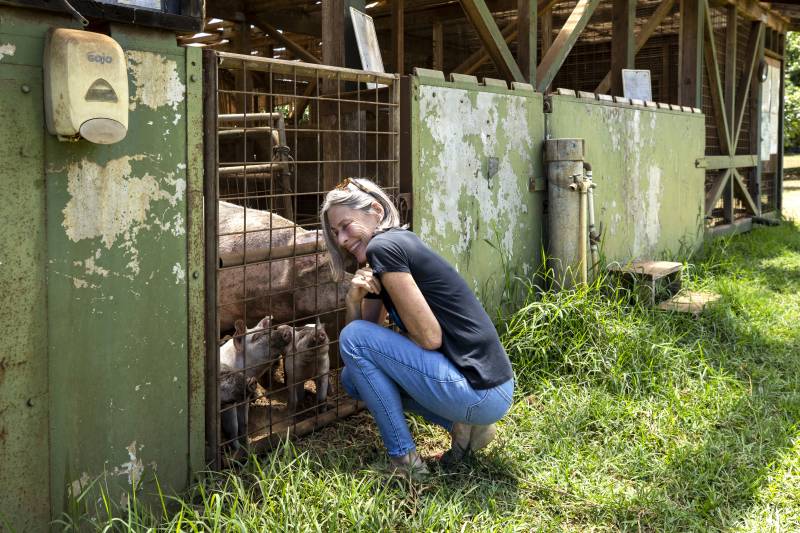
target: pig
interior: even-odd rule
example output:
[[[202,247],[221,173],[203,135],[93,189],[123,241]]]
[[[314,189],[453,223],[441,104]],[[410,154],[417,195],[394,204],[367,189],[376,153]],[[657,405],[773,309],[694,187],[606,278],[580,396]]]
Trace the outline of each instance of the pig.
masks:
[[[284,380],[288,391],[287,410],[289,416],[294,416],[298,405],[304,397],[304,382],[310,379],[314,379],[316,390],[316,401],[319,410],[324,411],[327,407],[326,403],[328,394],[330,361],[329,356],[329,338],[324,327],[319,321],[296,328],[288,326],[279,326],[279,328],[293,328],[293,341],[286,346],[286,352],[284,356]]]
[[[240,371],[223,363],[219,368],[219,398],[221,409],[221,423],[225,441],[236,439],[231,442],[231,447],[235,450],[239,450],[243,444],[246,444],[245,420],[247,405],[233,406],[244,401],[248,403],[255,395],[255,381],[245,378],[244,372]],[[242,428],[242,434],[238,431]]]
[[[271,314],[276,322],[289,322],[302,317],[328,312],[343,307],[351,276],[347,274],[343,282],[337,283],[333,280],[327,252],[321,251],[295,257],[226,268],[219,272],[218,289],[218,315],[222,332],[234,327],[236,320],[246,317],[255,317]],[[291,221],[270,212],[251,209],[225,202],[219,202],[219,257],[243,256],[246,247],[248,259],[255,256],[266,257],[265,251],[312,245],[323,242],[322,235],[316,230],[310,231],[297,226]],[[242,233],[245,229],[245,215],[247,234]]]
[[[287,345],[291,344],[293,331],[286,327],[271,329],[272,316],[264,316],[253,329],[246,329],[243,321],[237,320],[235,324],[235,336],[220,347],[219,352],[220,405],[224,406],[245,401],[248,388],[263,374],[270,371],[279,358],[279,354],[285,352]],[[238,438],[233,445],[233,449],[239,449],[240,443],[246,443],[246,428],[244,424],[249,403],[248,401],[234,409],[222,411],[222,428],[228,439]]]

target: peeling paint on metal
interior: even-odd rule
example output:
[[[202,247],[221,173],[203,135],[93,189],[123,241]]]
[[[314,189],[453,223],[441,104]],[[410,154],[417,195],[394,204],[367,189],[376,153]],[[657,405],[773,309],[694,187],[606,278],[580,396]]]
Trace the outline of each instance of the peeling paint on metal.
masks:
[[[432,232],[440,238],[447,238],[449,232],[456,232],[460,237],[451,244],[451,251],[456,257],[468,253],[470,245],[478,236],[478,223],[496,227],[502,252],[511,257],[513,251],[515,230],[522,215],[527,212],[527,207],[520,196],[517,178],[510,159],[510,152],[524,153],[529,150],[525,140],[529,138],[529,127],[526,113],[504,113],[501,122],[499,108],[508,106],[508,101],[516,97],[483,92],[471,93],[465,90],[423,86],[420,90],[420,117],[422,125],[433,136],[433,148],[420,153],[420,167],[430,168],[435,178],[428,183],[430,187],[432,225],[426,220],[422,229],[424,236]],[[484,159],[496,155],[500,155],[497,174],[487,179]],[[476,203],[480,222],[474,220],[459,209],[459,203]],[[507,141],[502,147],[498,144],[498,134],[501,130]]]
[[[137,442],[133,441],[130,445],[126,447],[129,456],[129,460],[114,469],[113,474],[120,476],[127,476],[128,484],[135,488],[139,485],[144,469],[143,461],[137,457],[137,452],[141,451],[144,447],[143,445],[139,445],[137,449]]]
[[[542,173],[540,147],[544,134],[544,119],[541,95],[524,95],[481,88],[470,89],[417,82],[414,87],[415,95],[412,110],[413,142],[414,226],[423,241],[441,254],[465,280],[488,308],[494,308],[503,299],[503,274],[520,275],[538,265],[540,251],[542,196],[529,191],[529,179]],[[499,268],[501,257],[507,270]]]
[[[173,266],[172,271],[173,274],[176,278],[176,284],[180,284],[185,282],[185,271],[180,263],[177,263]]]
[[[587,159],[593,166],[596,188],[594,195],[597,217],[604,230],[603,250],[608,261],[626,261],[638,258],[657,258],[668,252],[673,254],[685,246],[696,247],[702,240],[703,170],[694,167],[693,160],[705,154],[704,122],[689,115],[679,115],[662,111],[580,102],[573,98],[553,96],[550,123],[552,137],[580,137],[586,140]]]
[[[16,45],[9,43],[5,43],[7,44],[0,45],[0,61],[6,56],[10,57],[15,55],[16,49]]]
[[[83,472],[79,478],[75,480],[70,483],[69,488],[69,496],[72,498],[78,498],[82,493],[89,485],[91,481],[91,478],[87,472]]]
[[[135,239],[140,229],[149,227],[151,223],[177,236],[185,234],[184,218],[179,212],[166,222],[152,214],[151,203],[165,199],[172,207],[184,200],[186,192],[186,180],[169,173],[160,180],[147,173],[140,177],[133,176],[132,162],[146,159],[146,154],[119,157],[102,166],[85,158],[68,166],[67,170],[70,199],[63,211],[64,218],[63,225],[69,238],[75,242],[85,239],[99,238],[108,250],[118,243],[130,257],[126,267],[129,272],[128,276],[139,274],[138,250],[135,245]],[[88,258],[84,263],[86,274],[107,277],[111,272],[95,263],[100,256],[99,249],[93,258]],[[174,188],[174,192],[166,191],[159,186],[161,180]]]
[[[647,198],[647,202],[644,233],[646,238],[648,249],[652,250],[656,248],[659,242],[661,222],[660,211],[662,193],[661,180],[661,169],[657,166],[651,166],[648,172]]]
[[[135,86],[135,91],[130,95],[130,111],[136,110],[137,104],[142,104],[154,110],[162,106],[168,105],[174,110],[178,110],[178,105],[184,100],[186,89],[179,76],[176,61],[168,59],[159,54],[142,51],[130,50],[126,52],[129,73]]]

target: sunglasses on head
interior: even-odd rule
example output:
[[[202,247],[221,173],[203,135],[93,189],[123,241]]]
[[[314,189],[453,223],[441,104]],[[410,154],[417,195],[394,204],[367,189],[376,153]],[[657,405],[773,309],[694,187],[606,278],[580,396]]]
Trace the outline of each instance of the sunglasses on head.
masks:
[[[342,182],[335,186],[335,190],[347,190],[349,185],[353,184],[356,188],[365,193],[371,195],[370,191],[369,191],[355,180],[348,177],[343,180]]]

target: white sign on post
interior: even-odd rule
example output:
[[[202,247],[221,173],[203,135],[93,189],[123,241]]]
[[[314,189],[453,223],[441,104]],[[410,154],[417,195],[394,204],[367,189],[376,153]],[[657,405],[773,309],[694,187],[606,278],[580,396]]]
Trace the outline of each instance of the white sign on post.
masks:
[[[622,69],[623,96],[628,99],[636,99],[644,101],[653,101],[650,71],[646,70]]]

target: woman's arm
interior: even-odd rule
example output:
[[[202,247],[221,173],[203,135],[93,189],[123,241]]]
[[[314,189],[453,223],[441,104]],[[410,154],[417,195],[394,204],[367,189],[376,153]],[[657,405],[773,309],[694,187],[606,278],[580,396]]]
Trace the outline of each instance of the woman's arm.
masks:
[[[442,343],[442,332],[441,327],[411,274],[406,272],[386,272],[381,275],[380,281],[389,294],[400,317],[411,339],[426,350],[436,350],[440,348]]]

